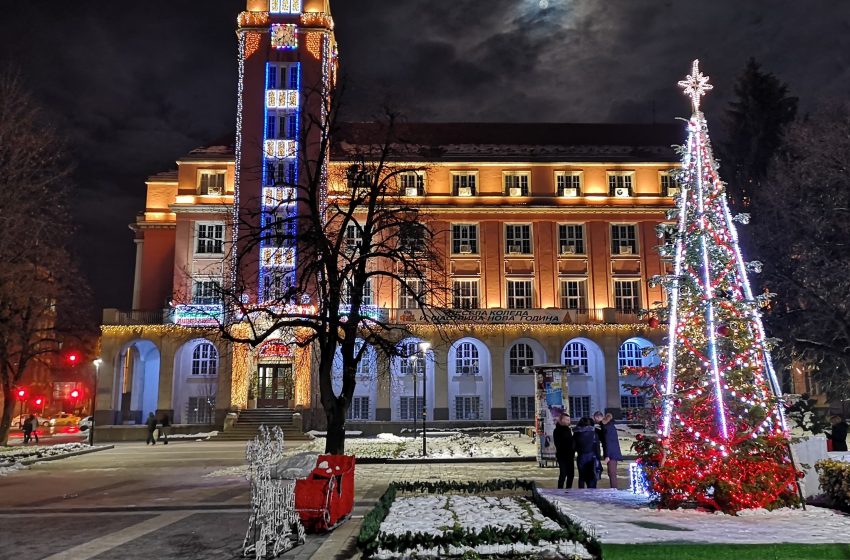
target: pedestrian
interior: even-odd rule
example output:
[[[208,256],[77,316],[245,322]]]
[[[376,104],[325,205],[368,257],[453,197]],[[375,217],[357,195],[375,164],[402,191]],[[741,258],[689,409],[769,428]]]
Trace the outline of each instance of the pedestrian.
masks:
[[[581,418],[573,432],[573,439],[575,448],[579,479],[578,482],[578,488],[597,488],[597,482],[596,465],[600,462],[599,439],[592,419],[588,417]]]
[[[25,419],[22,423],[22,428],[24,436],[23,441],[24,444],[28,444],[31,438],[32,434],[32,426],[31,422],[34,417],[35,416],[31,415]]]
[[[160,427],[160,437],[165,445],[169,444],[168,443],[168,430],[170,427],[170,419],[168,413],[163,413],[161,420]]]
[[[553,433],[554,444],[556,449],[556,457],[559,467],[558,489],[571,488],[574,479],[575,467],[575,450],[572,430],[570,426],[570,415],[564,410],[560,415]]]
[[[38,418],[34,415],[31,415],[27,422],[30,424],[32,437],[35,439],[36,446],[39,442],[38,430],[39,424]]]
[[[609,412],[597,420],[596,415],[594,419],[599,422],[600,434],[600,440],[602,447],[603,462],[607,465],[607,470],[611,489],[618,489],[617,467],[619,461],[623,460],[623,456],[621,452],[616,426],[613,421],[613,417]]]
[[[146,422],[147,430],[147,436],[146,445],[150,444],[155,445],[156,441],[154,435],[157,428],[158,424],[157,420],[153,412],[150,412]]]
[[[830,421],[832,425],[831,437],[832,447],[832,452],[841,451],[845,452],[848,451],[847,441],[848,429],[848,424],[841,415],[836,414],[831,417]]]

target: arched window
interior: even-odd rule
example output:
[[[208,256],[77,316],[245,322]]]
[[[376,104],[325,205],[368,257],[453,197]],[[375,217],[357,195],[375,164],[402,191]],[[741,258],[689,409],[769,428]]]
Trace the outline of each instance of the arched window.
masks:
[[[363,352],[363,353],[357,367],[357,376],[362,378],[371,377],[374,370],[375,355],[373,348],[367,347]],[[357,340],[357,352],[361,351],[364,343],[362,340]]]
[[[424,357],[420,351],[418,341],[408,341],[401,344],[400,352],[401,354],[400,359],[400,374],[403,376],[416,374],[418,377],[424,375],[425,369],[425,362]]]
[[[644,365],[644,360],[643,351],[640,345],[633,341],[628,341],[622,344],[618,352],[618,370],[622,376],[624,368],[643,367]]]
[[[520,375],[528,373],[525,368],[534,365],[534,352],[530,345],[523,343],[517,343],[511,347],[509,354],[509,375]]]
[[[474,344],[470,342],[463,342],[457,346],[455,351],[456,367],[456,374],[461,375],[477,375],[479,372],[479,354],[478,350]]]
[[[192,375],[217,375],[217,370],[218,354],[214,345],[208,342],[204,342],[199,344],[194,348],[192,358]]]
[[[563,358],[563,364],[576,367],[577,369],[570,373],[587,375],[589,371],[588,363],[588,354],[587,347],[580,342],[571,342],[564,347]]]

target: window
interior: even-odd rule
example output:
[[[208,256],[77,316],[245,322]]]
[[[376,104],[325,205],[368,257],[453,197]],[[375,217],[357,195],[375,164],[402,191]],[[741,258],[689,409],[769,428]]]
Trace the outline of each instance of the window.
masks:
[[[362,246],[361,230],[358,224],[350,224],[346,226],[345,235],[345,247],[348,252],[353,252]]]
[[[609,196],[616,197],[631,197],[633,190],[633,172],[608,172]]]
[[[208,342],[204,342],[197,345],[193,350],[191,371],[192,375],[217,375],[218,352],[213,344]]]
[[[506,244],[506,254],[520,254],[527,255],[532,254],[531,237],[531,224],[509,224],[505,226]]]
[[[277,133],[277,116],[272,114],[266,116],[266,128],[265,135],[266,139],[277,139],[276,131]]]
[[[269,5],[269,13],[274,14],[297,14],[301,13],[301,6],[302,0],[270,0]]]
[[[611,247],[612,255],[636,255],[638,251],[636,231],[636,226],[632,224],[611,224],[611,237],[612,243]]]
[[[276,247],[284,247],[286,241],[294,241],[296,233],[296,218],[288,216],[285,211],[271,211],[267,216],[267,233],[265,241]]]
[[[586,309],[585,288],[586,280],[560,280],[560,296],[562,309],[577,309],[581,310]]]
[[[367,278],[363,287],[361,305],[361,309],[372,306],[373,304],[373,300],[372,283],[371,278]],[[349,306],[352,304],[352,298],[353,286],[347,279],[343,284],[343,286],[340,303]]]
[[[399,285],[399,309],[418,309],[420,306],[417,297],[421,300],[423,293],[423,281],[418,278],[405,279],[404,283]]]
[[[621,395],[621,408],[625,409],[646,408],[646,401],[645,396],[641,395]]]
[[[476,184],[477,174],[474,172],[452,172],[452,180],[453,196],[475,196],[477,193]]]
[[[639,289],[639,280],[614,280],[615,307],[619,312],[633,314],[638,312],[640,308]]]
[[[266,162],[265,186],[276,186],[291,185],[296,182],[296,164],[292,162]]]
[[[479,353],[477,348],[472,342],[463,342],[455,348],[456,375],[478,375],[479,371]]]
[[[478,279],[455,279],[453,282],[453,308],[458,309],[479,309],[478,283]]]
[[[212,305],[221,303],[221,286],[220,281],[213,279],[205,280],[194,280],[192,291],[192,304],[197,305]]]
[[[556,172],[556,192],[559,197],[576,197],[581,195],[581,176],[580,172]]]
[[[587,375],[589,371],[588,351],[586,346],[580,342],[571,342],[564,347],[563,358],[563,364],[575,367],[570,373],[575,374]]]
[[[399,420],[414,420],[419,418],[424,407],[424,398],[417,396],[416,398],[405,396],[400,397],[399,410]]]
[[[348,410],[346,418],[348,420],[369,420],[369,400],[370,400],[368,396],[354,396]]]
[[[420,350],[418,341],[409,341],[402,344],[400,350],[401,356],[399,357],[400,363],[399,373],[403,376],[413,375],[422,376],[425,374],[425,361]]]
[[[223,253],[224,230],[224,224],[197,223],[197,236],[196,254],[219,254]]]
[[[187,415],[187,423],[192,424],[214,424],[215,396],[195,396],[188,398]]]
[[[665,171],[660,173],[661,192],[663,196],[672,197],[678,195],[680,188],[680,184],[676,177],[676,171]]]
[[[200,170],[198,180],[198,193],[201,195],[221,195],[224,194],[226,170]]]
[[[455,412],[456,420],[480,420],[482,416],[481,411],[481,400],[479,396],[456,396],[455,401]]]
[[[534,396],[511,396],[511,420],[529,420],[534,418],[535,409]]]
[[[452,254],[478,254],[478,224],[452,224]]]
[[[425,187],[424,174],[417,172],[404,172],[399,175],[401,194],[405,196],[425,196]]]
[[[559,224],[558,228],[559,236],[559,255],[581,254],[585,254],[584,231],[584,224]]]
[[[576,395],[569,395],[569,406],[571,418],[591,417],[591,403],[590,396]]]
[[[426,246],[426,239],[428,236],[428,230],[422,223],[402,223],[398,230],[399,244],[399,250],[412,254],[417,254],[424,253]]]
[[[528,373],[525,368],[534,365],[534,352],[530,345],[523,343],[517,343],[509,350],[509,375],[523,375]]]
[[[507,196],[529,196],[529,182],[530,172],[505,172],[503,176],[504,184],[504,191]]]
[[[621,375],[626,368],[638,368],[644,366],[644,360],[643,351],[638,343],[632,341],[628,341],[622,344],[618,352],[618,371]]]
[[[507,303],[509,309],[530,309],[533,307],[532,294],[532,280],[507,280]]]
[[[263,278],[263,301],[268,302],[276,301],[277,302],[288,302],[292,297],[293,274],[278,270],[272,270],[270,271],[265,271]]]
[[[369,379],[374,377],[375,369],[375,353],[373,348],[367,348],[364,352],[357,366],[356,376],[359,378]],[[357,340],[357,351],[359,352],[363,345],[364,344],[362,340]]]
[[[297,114],[292,113],[281,117],[281,121],[286,120],[286,138],[294,140],[298,138],[298,118]]]

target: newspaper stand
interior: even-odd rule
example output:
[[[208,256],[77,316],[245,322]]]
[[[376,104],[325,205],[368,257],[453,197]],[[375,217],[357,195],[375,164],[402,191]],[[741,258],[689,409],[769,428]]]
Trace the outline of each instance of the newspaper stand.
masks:
[[[556,452],[553,437],[554,428],[559,415],[563,412],[569,413],[569,408],[567,376],[575,366],[559,364],[539,364],[524,368],[525,371],[534,375],[535,387],[535,430],[537,437],[537,459],[539,467],[557,466]]]
[[[305,528],[311,532],[329,531],[349,517],[353,509],[354,489],[355,457],[348,455],[320,455],[317,460],[317,465],[306,479],[297,480],[295,487],[295,507]]]

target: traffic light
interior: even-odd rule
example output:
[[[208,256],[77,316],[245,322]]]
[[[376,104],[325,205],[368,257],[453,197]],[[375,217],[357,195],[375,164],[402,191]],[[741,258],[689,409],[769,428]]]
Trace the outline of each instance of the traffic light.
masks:
[[[70,392],[70,396],[72,399],[76,399],[79,398],[80,394],[79,390],[75,389]]]
[[[68,364],[72,365],[77,365],[80,361],[80,354],[77,350],[72,350],[67,353],[65,357]]]
[[[22,388],[21,388],[17,390],[17,395],[20,400],[24,400],[26,397],[26,390]]]
[[[34,400],[36,406],[41,406],[43,402],[43,398],[39,397]]]

